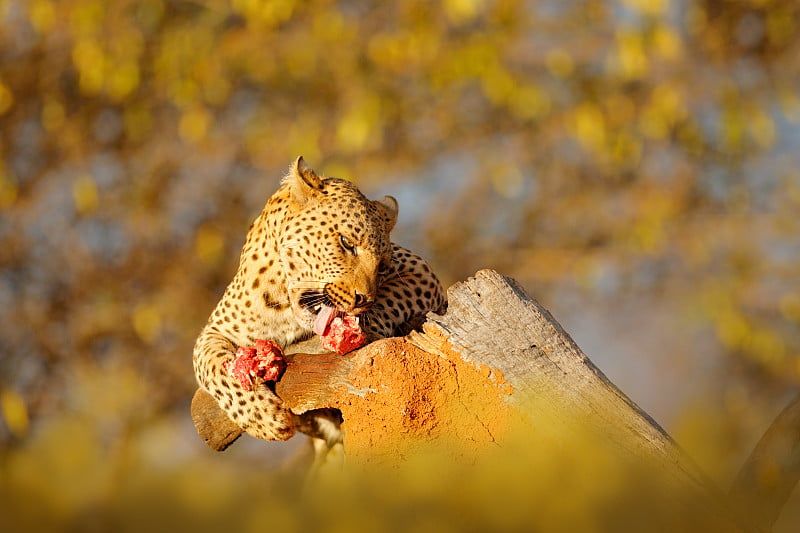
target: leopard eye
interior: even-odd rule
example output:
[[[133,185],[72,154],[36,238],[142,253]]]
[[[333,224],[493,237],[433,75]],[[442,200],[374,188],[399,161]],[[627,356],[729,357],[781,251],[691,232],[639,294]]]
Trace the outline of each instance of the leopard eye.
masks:
[[[340,243],[342,247],[346,252],[356,255],[356,248],[354,243],[349,239],[342,235],[340,235]]]

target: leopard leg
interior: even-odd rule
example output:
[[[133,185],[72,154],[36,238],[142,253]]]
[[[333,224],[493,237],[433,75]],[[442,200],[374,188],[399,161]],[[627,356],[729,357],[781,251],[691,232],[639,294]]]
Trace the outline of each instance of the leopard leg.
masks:
[[[226,363],[234,360],[236,348],[233,343],[217,331],[207,326],[198,338],[195,346],[193,360],[196,377],[201,387],[213,397],[231,420],[252,436],[266,440],[286,440],[293,436],[295,430],[292,412],[283,405],[282,401],[266,384],[260,384],[252,390],[242,387],[237,380],[230,377],[226,370]]]

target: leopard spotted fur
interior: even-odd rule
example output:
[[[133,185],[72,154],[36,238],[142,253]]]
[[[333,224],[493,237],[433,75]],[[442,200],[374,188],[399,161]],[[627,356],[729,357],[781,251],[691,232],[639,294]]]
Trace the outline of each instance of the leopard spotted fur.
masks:
[[[231,420],[252,436],[268,440],[285,440],[293,435],[300,422],[266,383],[248,391],[226,373],[226,363],[233,359],[238,347],[252,345],[256,339],[270,339],[283,347],[310,337],[319,302],[324,302],[343,314],[358,315],[369,340],[404,334],[420,325],[429,311],[443,312],[446,301],[440,282],[424,260],[390,241],[390,233],[396,222],[398,208],[395,199],[387,196],[376,201],[368,200],[350,181],[320,176],[308,167],[300,156],[295,162],[279,188],[250,227],[241,255],[238,269],[196,341],[193,357],[195,373],[200,386],[212,395]]]

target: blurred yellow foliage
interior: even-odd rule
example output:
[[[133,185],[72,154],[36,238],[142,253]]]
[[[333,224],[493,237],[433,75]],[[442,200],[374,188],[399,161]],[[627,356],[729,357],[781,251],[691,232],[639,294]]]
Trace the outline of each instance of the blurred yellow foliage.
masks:
[[[640,129],[646,136],[656,139],[663,139],[669,135],[674,125],[686,117],[685,101],[678,88],[666,84],[654,88],[649,104],[643,112],[640,118]]]
[[[0,80],[0,115],[8,111],[11,107],[13,105],[14,99],[13,95],[10,89]]]
[[[374,95],[364,94],[344,113],[339,122],[336,131],[336,138],[339,149],[344,153],[352,153],[376,147],[381,143],[381,103]]]
[[[184,112],[181,117],[179,123],[179,133],[184,140],[191,142],[198,142],[204,139],[208,133],[212,118],[209,112],[204,107],[194,107]]]
[[[56,11],[51,0],[33,0],[28,4],[29,14],[29,19],[36,30],[40,33],[44,34],[53,28],[56,20]]]
[[[788,294],[783,296],[780,301],[780,309],[782,313],[787,319],[800,323],[800,294]]]
[[[204,263],[210,266],[216,265],[222,258],[222,254],[224,250],[224,237],[220,232],[206,226],[199,228],[195,237],[195,249],[197,258]]]
[[[124,113],[124,127],[127,135],[134,141],[142,140],[145,136],[149,134],[153,125],[153,121],[152,116],[149,110],[144,104],[133,103],[126,106]]]
[[[139,83],[140,74],[138,64],[132,61],[125,61],[117,65],[109,72],[108,79],[108,93],[112,100],[118,101],[122,101],[135,90]]]
[[[534,85],[524,85],[522,86],[516,86],[510,97],[509,105],[512,111],[521,119],[534,119],[544,115],[550,110],[551,106],[550,98],[545,91]]]
[[[317,160],[321,157],[320,140],[321,133],[325,128],[320,126],[312,117],[306,117],[299,120],[290,127],[286,140],[287,145],[286,149],[287,153],[300,154],[309,161]]]
[[[569,53],[562,49],[555,49],[548,52],[545,59],[546,65],[549,71],[554,75],[561,77],[567,77],[574,71],[574,63],[572,58]]]
[[[240,12],[247,18],[249,22],[255,25],[257,29],[266,29],[273,28],[290,18],[295,6],[295,0],[233,0],[232,5],[235,10]]]
[[[763,111],[759,109],[753,109],[749,116],[749,128],[751,136],[758,145],[763,148],[769,148],[775,143],[777,136],[775,125],[771,117]]]
[[[19,439],[23,439],[27,436],[29,425],[28,411],[24,399],[16,392],[9,389],[0,391],[0,406],[4,422],[13,435]]]
[[[702,383],[711,398],[755,389],[768,400],[800,382],[799,308],[800,165],[798,161],[800,17],[795,0],[733,2],[624,0],[620,3],[496,0],[354,2],[278,0],[119,0],[0,0],[0,339],[0,388],[26,398],[21,411],[4,395],[3,419],[30,420],[30,432],[0,425],[0,516],[33,515],[30,529],[146,530],[155,522],[164,529],[258,527],[268,522],[309,531],[301,509],[272,488],[276,477],[230,455],[205,459],[193,433],[184,439],[185,404],[192,391],[191,344],[233,272],[245,230],[297,154],[322,172],[356,181],[370,195],[397,194],[401,216],[394,238],[425,254],[447,286],[489,266],[513,277],[567,317],[591,324],[585,301],[610,309],[619,301],[631,301],[640,324],[650,321],[652,308],[685,309],[670,337],[686,343],[652,348],[666,352],[689,349],[696,365],[682,369],[680,357],[641,357],[681,383]],[[601,508],[625,481],[600,458],[598,465],[545,448],[547,455],[479,468],[481,479],[421,458],[405,501],[390,490],[374,505],[399,518],[423,508],[419,530],[568,525],[586,531],[595,525],[576,510]],[[706,418],[713,407],[706,405],[682,434],[714,474],[729,475],[745,448],[739,435],[755,423],[731,409]],[[383,517],[370,515],[370,498],[355,493],[330,528],[347,529],[347,520],[375,530]],[[577,494],[574,500],[554,502],[551,515],[529,505],[563,485]],[[579,331],[607,350],[617,332]],[[610,483],[580,487],[575,465]],[[648,401],[678,410],[681,393]],[[426,496],[451,514],[424,513]],[[530,490],[508,491],[492,472]],[[469,488],[442,496],[438,492],[461,482]],[[613,342],[642,343],[639,331]]]
[[[666,12],[670,4],[670,0],[624,0],[624,4],[644,14],[652,16],[661,16]]]
[[[367,49],[370,56],[375,62],[398,72],[402,72],[424,65],[430,64],[438,58],[438,54],[441,43],[435,33],[424,29],[413,32],[379,33],[373,36],[367,45]]]
[[[99,202],[99,198],[97,188],[95,183],[91,176],[87,174],[81,174],[75,181],[72,188],[74,204],[77,211],[82,214],[87,214],[92,212],[98,208]]]
[[[65,110],[63,104],[55,98],[50,97],[45,99],[42,108],[41,122],[45,129],[50,130],[58,130],[64,123],[66,116]]]
[[[84,38],[98,33],[102,25],[103,19],[105,17],[106,7],[112,7],[99,0],[79,0],[74,3],[69,13],[69,22],[70,28],[73,34],[80,38]]]
[[[683,47],[680,35],[672,28],[666,25],[658,25],[654,30],[654,34],[652,38],[654,47],[657,53],[664,59],[670,61],[678,60],[681,56],[683,52]]]
[[[74,63],[80,74],[80,83],[83,91],[90,94],[100,92],[105,81],[106,57],[102,48],[98,42],[92,38],[84,38],[75,45],[72,52],[72,58]]]
[[[132,321],[134,329],[141,339],[148,343],[154,342],[157,338],[162,328],[162,316],[160,308],[157,304],[151,303],[144,303],[134,307],[132,315]]]
[[[445,11],[449,19],[454,23],[459,24],[467,22],[475,18],[483,7],[485,0],[445,0],[444,5]]]
[[[624,79],[635,79],[640,78],[646,75],[649,67],[649,62],[645,48],[644,38],[641,32],[619,29],[616,36],[617,52],[616,56],[618,72]]]
[[[606,136],[605,119],[601,110],[595,105],[587,102],[579,105],[573,112],[574,128],[575,134],[578,140],[586,147],[597,151],[602,152],[605,146]]]
[[[779,97],[782,109],[787,119],[795,123],[800,123],[800,96],[797,95],[796,92],[790,89],[786,89],[779,92]]]
[[[18,192],[18,188],[15,182],[9,179],[5,174],[0,171],[0,207],[7,208],[13,205],[17,198]]]
[[[524,178],[519,168],[513,165],[503,164],[499,164],[491,169],[491,183],[497,193],[506,198],[513,198],[519,196],[523,192]]]
[[[791,9],[787,6],[781,6],[773,10],[766,11],[766,27],[767,35],[771,41],[779,45],[783,44],[790,39],[793,34],[798,31],[798,22]]]

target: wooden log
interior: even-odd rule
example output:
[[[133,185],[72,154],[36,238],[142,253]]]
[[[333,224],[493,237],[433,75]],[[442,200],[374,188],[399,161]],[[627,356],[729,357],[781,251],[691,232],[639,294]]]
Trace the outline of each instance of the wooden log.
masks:
[[[607,379],[549,313],[513,280],[488,269],[448,289],[449,308],[445,316],[430,314],[421,332],[413,332],[406,337],[380,340],[342,357],[304,346],[290,358],[288,369],[276,388],[278,395],[298,415],[317,409],[336,408],[342,413],[347,459],[362,463],[396,461],[430,444],[447,443],[463,458],[471,461],[487,450],[503,446],[523,426],[533,439],[555,439],[567,447],[589,435],[603,442],[602,447],[628,463],[642,464],[669,487],[666,498],[703,516],[703,524],[716,530],[766,531],[769,527],[763,520],[754,526],[738,513],[724,496],[657,423]],[[227,437],[214,437],[213,424],[206,424],[204,440],[229,445],[231,427],[222,424]]]
[[[361,445],[374,454],[380,438],[398,440],[430,436],[454,437],[483,434],[487,443],[495,440],[493,430],[500,431],[509,417],[522,417],[539,422],[546,419],[549,427],[571,423],[578,416],[614,440],[624,453],[656,460],[698,485],[706,482],[705,476],[675,445],[663,429],[610,382],[586,356],[546,309],[528,296],[514,280],[487,269],[448,290],[449,309],[445,316],[430,315],[422,330],[403,338],[383,339],[345,356],[296,354],[276,391],[295,413],[326,407],[341,408],[345,422],[348,454],[359,454]],[[368,428],[380,425],[380,432]],[[433,413],[437,423],[429,423]],[[362,431],[381,435],[362,435]]]

